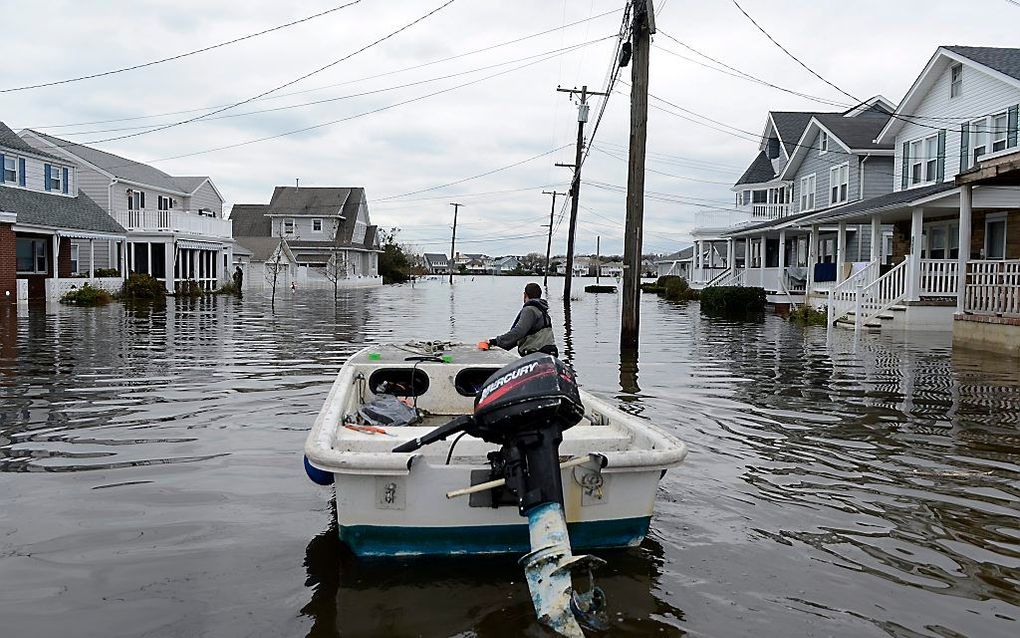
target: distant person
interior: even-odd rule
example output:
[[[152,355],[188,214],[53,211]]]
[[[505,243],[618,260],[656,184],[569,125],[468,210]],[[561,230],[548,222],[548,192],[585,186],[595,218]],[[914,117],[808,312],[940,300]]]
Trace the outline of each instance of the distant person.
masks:
[[[523,292],[524,305],[518,314],[510,331],[488,341],[489,346],[497,346],[507,351],[516,346],[521,357],[537,352],[541,352],[558,358],[558,350],[555,343],[551,319],[548,313],[548,302],[542,298],[542,288],[536,283],[528,283]]]
[[[292,291],[296,291],[296,282],[294,281],[292,281],[290,286]]]
[[[243,279],[244,275],[240,265],[236,266],[232,277],[233,281],[238,293],[240,293],[242,289],[243,285]]]

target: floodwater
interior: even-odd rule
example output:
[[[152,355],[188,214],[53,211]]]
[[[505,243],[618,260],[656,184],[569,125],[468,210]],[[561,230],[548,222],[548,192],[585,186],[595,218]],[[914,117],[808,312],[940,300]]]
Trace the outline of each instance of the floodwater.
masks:
[[[273,312],[264,296],[172,302],[165,308],[50,308],[0,316],[0,636],[201,636],[541,636],[515,559],[357,562],[340,544],[331,521],[331,489],[311,485],[300,466],[304,438],[342,361],[365,342],[416,338],[478,341],[508,326],[519,304],[523,279],[481,277],[451,286],[439,281],[345,293],[335,306],[328,292],[284,291]],[[775,316],[745,323],[704,317],[695,302],[684,307],[647,296],[642,303],[643,344],[637,361],[618,354],[619,297],[590,295],[572,304],[568,335],[561,303],[552,303],[559,341],[587,389],[679,435],[692,449],[686,463],[662,479],[650,535],[640,548],[602,554],[610,563],[598,575],[609,600],[613,636],[1018,636],[1020,624],[1020,363],[994,356],[952,353],[948,334],[865,336],[794,326]]]

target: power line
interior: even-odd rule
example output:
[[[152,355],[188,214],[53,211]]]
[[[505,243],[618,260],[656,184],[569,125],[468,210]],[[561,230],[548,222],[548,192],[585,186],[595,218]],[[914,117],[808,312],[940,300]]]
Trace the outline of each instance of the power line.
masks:
[[[352,1],[306,17],[233,39],[172,56],[156,60],[115,69],[61,80],[9,88],[0,89],[0,93],[6,93],[60,85],[117,74],[152,66],[202,53],[291,27],[341,10],[359,3],[363,0],[352,0]]]
[[[696,178],[688,176],[673,174],[649,168],[644,169],[649,172],[678,179],[697,182],[701,183],[723,185],[733,185],[729,182],[724,182],[716,180],[709,180]],[[628,159],[613,154],[601,148],[594,147],[594,150],[625,163],[628,162]]]
[[[160,126],[144,131],[88,142],[85,144],[92,144],[113,141],[130,138],[168,129],[209,117],[244,104],[248,103],[309,78],[357,55],[397,35],[437,13],[457,0],[446,0],[444,3],[409,23],[348,54],[330,62],[314,70],[259,94],[199,116]]]

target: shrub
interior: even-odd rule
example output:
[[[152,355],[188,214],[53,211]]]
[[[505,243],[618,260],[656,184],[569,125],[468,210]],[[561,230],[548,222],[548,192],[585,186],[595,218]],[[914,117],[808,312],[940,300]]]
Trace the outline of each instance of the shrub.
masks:
[[[60,301],[62,303],[81,306],[95,306],[108,304],[113,300],[113,296],[105,290],[91,286],[89,283],[85,283],[79,288],[73,289],[61,296]]]
[[[675,276],[667,276],[659,279],[664,281],[662,296],[666,299],[672,301],[684,301],[697,300],[701,297],[698,291],[690,287],[688,283],[684,278]]]
[[[239,295],[241,291],[233,281],[229,281],[219,288],[220,289],[215,290],[213,294],[235,295]]]
[[[712,313],[732,315],[750,314],[763,312],[766,302],[766,295],[763,288],[731,286],[708,287],[701,292],[701,302],[702,308]]]
[[[175,296],[177,297],[198,298],[203,296],[205,292],[198,282],[189,278],[188,280],[179,281],[175,285]]]
[[[788,319],[792,322],[804,325],[827,325],[828,321],[827,310],[818,310],[807,303],[797,307],[790,312]]]
[[[94,270],[94,276],[98,278],[115,277],[120,277],[120,271],[116,268],[100,268]]]
[[[143,300],[160,300],[165,298],[166,294],[166,290],[164,284],[148,274],[132,273],[123,284],[121,296],[126,299]]]

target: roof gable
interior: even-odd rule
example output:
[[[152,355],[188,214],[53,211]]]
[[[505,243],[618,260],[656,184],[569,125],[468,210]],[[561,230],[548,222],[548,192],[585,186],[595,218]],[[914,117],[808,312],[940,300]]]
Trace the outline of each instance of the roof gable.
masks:
[[[272,222],[270,217],[266,216],[269,207],[264,204],[235,204],[231,209],[229,218],[232,225],[232,237],[271,237]]]
[[[827,133],[831,141],[842,147],[842,151],[830,149],[830,152],[840,153],[848,158],[852,155],[871,153],[891,153],[893,149],[892,144],[879,144],[873,141],[890,117],[880,117],[874,116],[846,117],[840,114],[820,114],[812,118],[797,144],[796,150],[780,175],[781,179],[791,179],[810,152],[819,152],[818,146],[811,143],[821,131]]]
[[[54,159],[59,159],[57,156],[38,150],[26,142],[4,123],[0,120],[0,148],[5,148],[22,153]]]
[[[764,183],[768,182],[775,178],[775,171],[772,162],[764,151],[761,150],[749,166],[736,182],[735,186]]]

